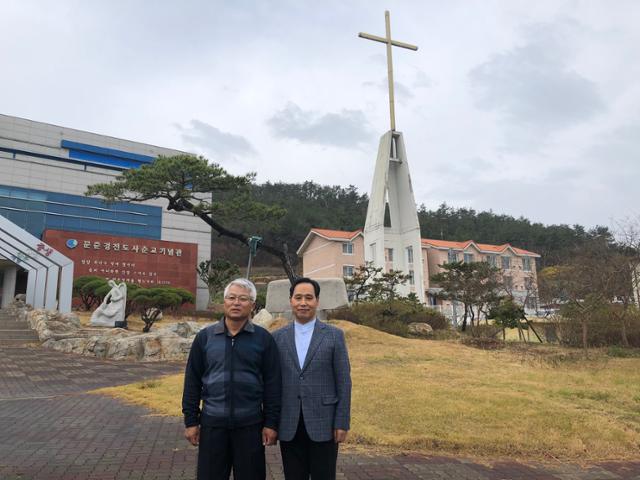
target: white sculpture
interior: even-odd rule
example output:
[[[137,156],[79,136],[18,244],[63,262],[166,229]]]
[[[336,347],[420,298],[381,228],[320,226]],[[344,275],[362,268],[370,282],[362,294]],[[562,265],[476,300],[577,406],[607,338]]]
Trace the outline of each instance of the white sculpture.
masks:
[[[118,327],[126,327],[125,316],[125,308],[126,304],[127,288],[125,282],[118,284],[114,280],[109,280],[108,283],[111,288],[101,304],[93,313],[90,320],[90,325],[95,326]]]

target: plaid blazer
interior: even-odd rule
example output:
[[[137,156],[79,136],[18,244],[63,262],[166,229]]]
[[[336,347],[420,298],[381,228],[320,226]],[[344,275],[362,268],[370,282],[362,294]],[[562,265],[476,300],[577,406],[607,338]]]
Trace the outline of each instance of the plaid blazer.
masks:
[[[318,442],[332,440],[334,429],[349,430],[350,424],[351,383],[349,359],[343,331],[317,319],[303,367],[300,369],[295,343],[294,322],[273,333],[280,354],[282,377],[282,404],[278,436],[281,441],[291,441],[295,435],[302,410],[306,430],[311,440]]]

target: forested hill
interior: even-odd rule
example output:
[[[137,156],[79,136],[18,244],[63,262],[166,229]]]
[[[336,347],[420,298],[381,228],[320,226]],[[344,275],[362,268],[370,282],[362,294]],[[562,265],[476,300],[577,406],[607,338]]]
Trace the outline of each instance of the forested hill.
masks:
[[[471,239],[481,243],[502,244],[506,243],[538,253],[542,256],[540,267],[558,263],[575,249],[595,236],[612,236],[607,228],[602,227],[589,231],[579,225],[544,225],[540,223],[533,223],[526,219],[490,212],[477,212],[473,209],[463,208],[456,209],[443,204],[436,210],[428,210],[422,205],[418,213],[423,238],[430,238],[461,241]],[[309,231],[313,227],[352,231],[364,227],[368,198],[366,194],[360,194],[356,187],[324,186],[311,181],[298,184],[266,183],[252,186],[252,197],[257,201],[281,206],[287,210],[286,215],[273,226],[247,223],[232,225],[247,234],[262,236],[269,243],[279,245],[286,242],[291,253],[295,253]],[[213,249],[219,255],[223,254],[242,265],[246,260],[246,248],[237,248],[221,239]],[[266,255],[258,255],[257,264],[278,264],[273,259]]]
[[[260,235],[266,243],[280,247],[285,242],[292,256],[292,258],[311,228],[316,227],[351,231],[364,227],[368,199],[367,195],[358,193],[356,187],[325,186],[310,181],[299,184],[279,183],[266,183],[252,186],[251,199],[270,205],[282,206],[287,212],[285,216],[273,224],[268,225],[245,221],[240,223],[227,222],[234,229],[250,235]],[[214,254],[226,257],[242,266],[247,260],[247,247],[238,246],[232,241],[219,237],[214,246]],[[259,254],[255,260],[257,265],[280,265],[276,259],[266,254]]]

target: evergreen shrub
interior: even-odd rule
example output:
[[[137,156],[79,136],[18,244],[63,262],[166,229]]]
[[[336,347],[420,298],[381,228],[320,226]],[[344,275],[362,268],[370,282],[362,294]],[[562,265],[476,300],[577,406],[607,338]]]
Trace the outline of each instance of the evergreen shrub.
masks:
[[[350,306],[334,310],[329,313],[329,318],[344,320],[373,328],[396,335],[405,337],[409,337],[408,324],[416,322],[427,323],[435,330],[441,330],[448,329],[450,324],[444,315],[432,309],[425,307],[418,303],[409,301],[405,299],[394,299],[380,302],[361,302],[355,303]]]

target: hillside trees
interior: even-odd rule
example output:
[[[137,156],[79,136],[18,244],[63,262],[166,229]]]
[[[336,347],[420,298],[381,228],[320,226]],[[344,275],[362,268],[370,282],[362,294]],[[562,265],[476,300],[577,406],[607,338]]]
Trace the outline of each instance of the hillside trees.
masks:
[[[418,211],[422,237],[460,241],[472,239],[480,243],[501,244],[507,243],[541,254],[539,268],[561,263],[575,249],[600,236],[612,238],[612,234],[605,226],[588,230],[579,225],[547,225],[488,211],[479,212],[469,208],[454,208],[443,204],[434,210],[428,210],[423,204]],[[259,222],[242,222],[244,231],[260,235],[268,242],[275,245],[285,242],[292,248],[297,248],[312,227],[351,231],[364,227],[368,199],[366,194],[360,194],[355,187],[324,186],[311,182],[293,184],[280,182],[251,185],[251,194],[255,200],[286,209],[286,213],[272,228]],[[228,241],[219,245],[221,253],[237,264],[246,261],[246,251],[230,246]],[[269,256],[255,258],[258,265],[270,264]],[[229,224],[237,228],[241,222]]]
[[[360,194],[355,186],[342,187],[335,185],[331,186],[321,185],[311,181],[299,183],[268,182],[250,187],[251,195],[253,199],[262,203],[282,208],[286,213],[276,221],[269,225],[260,220],[231,220],[228,225],[232,228],[240,229],[261,236],[265,242],[275,245],[286,244],[294,250],[299,247],[311,228],[324,228],[351,231],[364,227],[368,198],[366,194]],[[243,264],[246,260],[246,252],[227,240],[221,239],[214,248],[216,252],[234,263]],[[272,265],[271,258],[259,255],[255,260],[255,265]]]
[[[91,186],[86,192],[91,195],[102,195],[108,200],[139,200],[162,198],[167,200],[169,210],[190,212],[200,217],[220,235],[214,246],[217,255],[237,264],[246,263],[248,236],[259,235],[264,239],[260,249],[275,256],[257,255],[255,265],[295,264],[296,258],[288,253],[285,244],[292,254],[300,245],[311,227],[353,231],[364,226],[368,197],[355,187],[328,186],[309,181],[301,183],[268,182],[261,184],[254,184],[254,175],[234,176],[215,164],[209,165],[205,159],[186,155],[174,157],[160,157],[154,164],[125,172],[113,182]],[[539,269],[549,266],[562,264],[572,251],[599,237],[613,239],[612,234],[605,226],[588,230],[579,225],[547,225],[490,211],[479,211],[469,208],[454,208],[444,204],[430,211],[423,204],[418,211],[422,237],[460,241],[472,239],[480,243],[501,244],[508,243],[540,254]],[[293,268],[286,267],[289,276]]]
[[[312,227],[351,231],[364,227],[368,198],[367,193],[360,193],[355,186],[342,187],[337,185],[329,186],[310,181],[299,183],[267,182],[260,184],[253,183],[253,175],[245,176],[241,187],[215,189],[214,209],[209,216],[233,232],[243,232],[245,239],[250,235],[260,235],[266,245],[280,246],[286,244],[292,252],[297,249]],[[588,230],[579,225],[547,225],[490,211],[479,211],[469,208],[454,208],[443,203],[437,209],[429,210],[422,204],[418,212],[422,237],[461,241],[471,239],[481,243],[500,244],[508,243],[541,254],[539,268],[561,263],[575,249],[595,238],[605,236],[612,239],[612,234],[605,226]],[[217,254],[236,264],[245,264],[247,251],[245,246],[239,247],[238,238],[221,236],[215,243],[214,249]],[[280,256],[272,257],[259,254],[255,261],[255,265],[274,265],[282,261]],[[274,209],[271,213],[264,211],[254,213],[250,207],[254,202]],[[193,196],[198,196],[201,184],[211,182],[206,179],[193,187]],[[200,200],[192,200],[195,205],[199,204]]]

